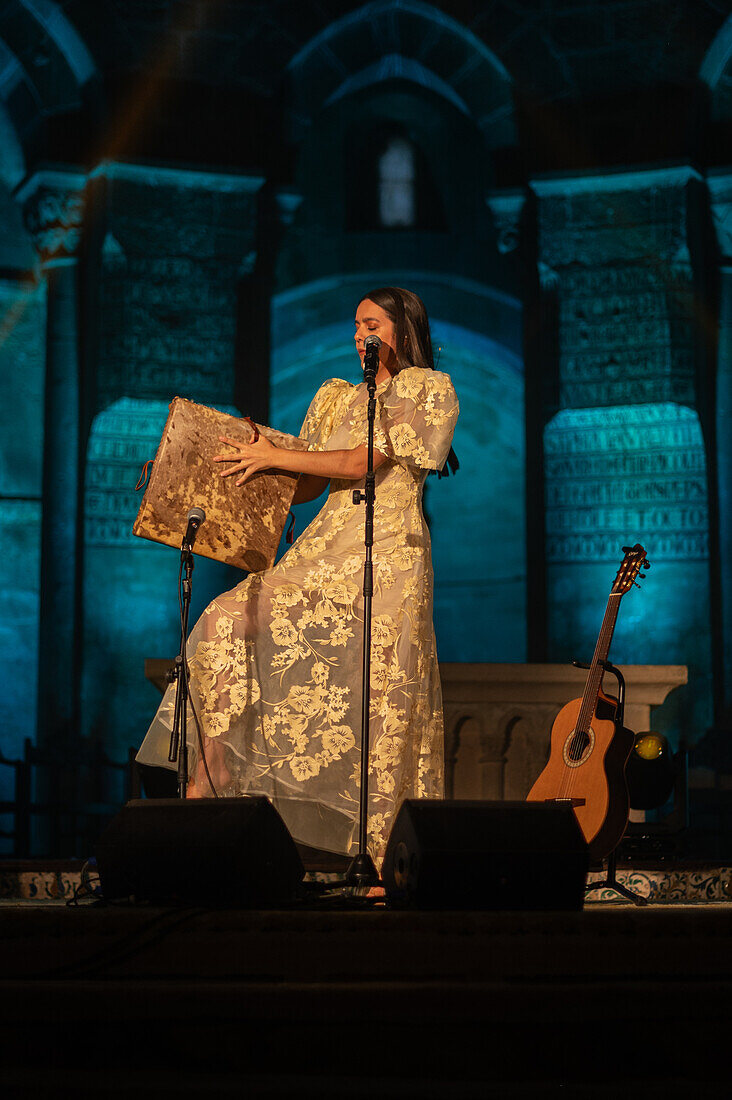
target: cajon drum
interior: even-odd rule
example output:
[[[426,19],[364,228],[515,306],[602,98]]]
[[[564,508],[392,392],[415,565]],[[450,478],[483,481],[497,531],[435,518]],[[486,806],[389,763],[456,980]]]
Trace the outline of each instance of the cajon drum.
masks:
[[[219,441],[221,435],[247,442],[254,438],[254,429],[250,422],[176,396],[171,403],[170,410],[139,511],[133,526],[133,535],[179,548],[186,530],[188,511],[195,506],[203,508],[207,517],[196,536],[195,553],[247,570],[258,571],[272,566],[296,488],[297,475],[281,472],[260,472],[239,487],[234,476],[225,479],[220,476],[226,465],[212,462],[213,455],[227,452],[227,445]],[[257,424],[256,429],[280,448],[307,450],[307,443],[298,438]]]

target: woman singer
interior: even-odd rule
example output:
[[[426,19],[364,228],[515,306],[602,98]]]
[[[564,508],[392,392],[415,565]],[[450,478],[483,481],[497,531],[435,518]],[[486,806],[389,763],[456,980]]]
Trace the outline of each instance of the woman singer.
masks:
[[[367,467],[367,385],[336,378],[324,383],[313,398],[300,433],[308,450],[282,450],[262,436],[247,445],[221,437],[227,448],[213,458],[238,485],[266,469],[300,474],[294,503],[315,499],[328,487],[328,497],[313,521],[274,567],[251,575],[208,605],[188,639],[191,701],[200,722],[206,767],[192,718],[188,719],[189,797],[230,796],[264,793],[272,800],[296,840],[324,850],[355,851],[358,837],[363,607],[364,509],[352,502],[353,489],[364,486]],[[426,473],[443,468],[450,450],[459,407],[449,375],[434,370],[428,319],[422,300],[406,289],[387,287],[367,292],[356,310],[354,340],[362,363],[365,339],[373,333],[380,338],[374,441],[376,481],[370,703],[369,837],[373,856],[381,858],[396,809],[405,797],[443,797],[443,718],[432,614],[433,575],[429,534],[421,508]],[[170,685],[138,754],[140,763],[171,767],[167,759],[176,688]]]

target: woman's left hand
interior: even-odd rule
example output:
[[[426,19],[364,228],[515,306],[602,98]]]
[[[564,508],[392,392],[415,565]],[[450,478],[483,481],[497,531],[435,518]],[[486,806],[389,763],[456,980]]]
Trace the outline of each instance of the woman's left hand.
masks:
[[[237,486],[242,484],[255,474],[264,470],[276,468],[276,461],[275,456],[278,450],[266,437],[260,434],[256,442],[246,443],[227,437],[219,437],[221,441],[235,448],[235,453],[214,455],[213,462],[234,462],[232,466],[222,471],[220,476],[225,477],[242,472],[242,476],[235,481]]]

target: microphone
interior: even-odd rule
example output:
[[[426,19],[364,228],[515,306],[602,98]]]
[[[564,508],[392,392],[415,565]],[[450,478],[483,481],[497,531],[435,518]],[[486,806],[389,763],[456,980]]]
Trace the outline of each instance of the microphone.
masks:
[[[187,518],[187,527],[183,543],[190,549],[192,549],[199,528],[206,518],[204,510],[199,507],[192,507],[188,513]]]
[[[382,342],[380,338],[374,334],[367,336],[364,342],[364,349],[365,353],[364,358],[363,369],[368,381],[369,374],[375,379],[379,364],[379,352]]]

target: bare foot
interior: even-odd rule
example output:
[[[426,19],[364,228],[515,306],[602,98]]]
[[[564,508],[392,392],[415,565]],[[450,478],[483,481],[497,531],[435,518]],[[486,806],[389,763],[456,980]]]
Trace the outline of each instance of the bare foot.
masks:
[[[192,777],[188,783],[186,794],[186,799],[195,799],[204,797],[198,789],[196,785],[196,780]]]
[[[223,745],[214,740],[208,739],[205,749],[205,758],[199,757],[196,765],[194,774],[190,780],[187,792],[187,798],[206,798],[215,797],[223,791],[231,782],[231,775],[226,765]]]

